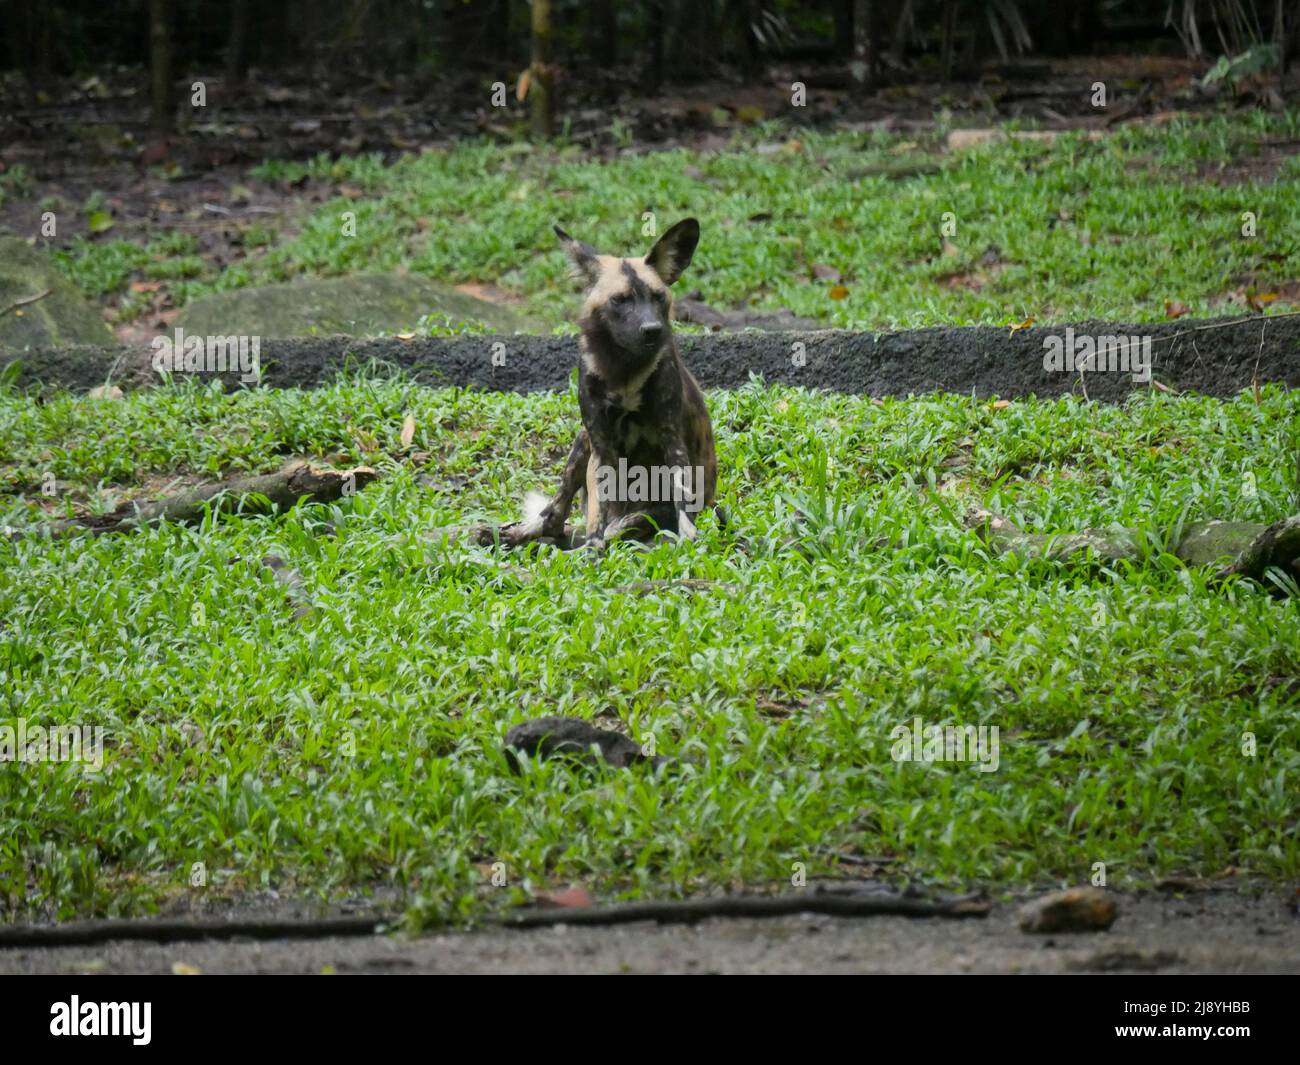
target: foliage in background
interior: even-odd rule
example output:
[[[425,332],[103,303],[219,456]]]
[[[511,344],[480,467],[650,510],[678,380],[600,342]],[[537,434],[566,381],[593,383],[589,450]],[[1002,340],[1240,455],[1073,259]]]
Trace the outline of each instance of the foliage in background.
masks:
[[[592,161],[573,148],[504,147],[485,140],[400,158],[389,165],[376,155],[265,164],[254,171],[258,180],[356,186],[301,218],[294,232],[217,273],[193,255],[192,236],[171,235],[141,247],[111,237],[76,241],[57,258],[86,294],[96,297],[125,288],[132,277],[163,278],[178,304],[210,292],[292,279],[404,268],[450,282],[488,282],[525,299],[524,309],[552,327],[572,320],[572,284],[550,228],[556,222],[610,253],[640,254],[650,241],[641,234],[645,212],[653,212],[660,230],[686,214],[701,218],[701,251],[679,287],[719,307],[787,308],[831,326],[859,328],[1102,318],[1138,322],[1164,319],[1168,302],[1181,303],[1198,316],[1242,311],[1225,300],[1244,286],[1271,287],[1300,277],[1300,174],[1293,157],[1272,174],[1240,184],[1217,184],[1202,177],[1263,158],[1264,143],[1300,136],[1300,113],[1255,114],[1118,130],[1098,143],[1070,133],[1054,144],[1004,142],[957,154],[939,153],[933,139],[854,133],[792,133],[776,123],[736,137],[724,152],[675,150]],[[356,237],[340,234],[341,211],[356,212]],[[1249,210],[1258,221],[1254,237],[1242,236],[1242,216]],[[940,232],[949,211],[958,227],[950,238]]]

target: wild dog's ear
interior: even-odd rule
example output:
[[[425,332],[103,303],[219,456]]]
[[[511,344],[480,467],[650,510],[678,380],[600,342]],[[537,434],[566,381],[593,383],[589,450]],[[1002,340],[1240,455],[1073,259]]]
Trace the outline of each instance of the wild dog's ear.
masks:
[[[645,261],[667,285],[671,285],[678,279],[690,263],[699,240],[700,231],[698,221],[693,218],[687,218],[677,223],[664,233],[645,257]]]
[[[572,237],[556,224],[553,228],[574,268],[578,279],[588,284],[594,284],[600,273],[598,258],[599,253],[591,246]]]

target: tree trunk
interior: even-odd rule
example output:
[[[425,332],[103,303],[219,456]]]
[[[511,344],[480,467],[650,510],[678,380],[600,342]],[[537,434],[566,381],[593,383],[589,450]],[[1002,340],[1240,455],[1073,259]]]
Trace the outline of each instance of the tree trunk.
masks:
[[[170,0],[150,0],[150,60],[152,123],[154,131],[161,136],[169,134],[175,129],[175,103],[171,22],[172,14]]]
[[[231,24],[226,61],[226,87],[236,87],[243,83],[247,67],[247,51],[249,12],[248,0],[232,0],[231,11]]]
[[[736,0],[738,58],[745,83],[752,84],[758,79],[761,62],[759,43],[754,31],[754,26],[757,20],[758,11],[754,0]]]
[[[495,53],[503,66],[510,67],[514,53],[513,42],[511,33],[513,12],[512,7],[512,0],[497,0],[493,33],[495,37]]]
[[[617,21],[614,0],[592,0],[588,28],[588,49],[593,65],[601,69],[609,69],[617,65]]]
[[[648,18],[647,35],[649,39],[650,53],[649,63],[644,76],[645,90],[652,95],[657,94],[662,86],[664,78],[665,44],[667,25],[665,6],[667,0],[647,0],[648,8]]]
[[[956,23],[956,15],[958,0],[945,0],[943,12],[941,47],[941,78],[945,83],[952,80]]]
[[[835,0],[834,7],[834,52],[837,58],[848,59],[852,57],[854,44],[854,0]]]
[[[900,6],[891,42],[890,57],[892,65],[896,68],[903,66],[905,59],[908,40],[908,28],[912,18],[912,12],[913,0],[904,0]],[[954,4],[956,0],[948,0],[949,5]]]
[[[880,5],[884,0],[853,0],[853,64],[849,69],[855,82],[865,91],[874,90],[880,70],[880,40],[878,32],[880,24]]]
[[[552,137],[554,122],[553,80],[551,66],[552,42],[551,0],[532,0],[532,44],[529,86],[528,92],[530,108],[530,127],[533,139],[544,140]]]
[[[1285,101],[1286,95],[1286,77],[1289,60],[1287,22],[1284,11],[1284,0],[1276,0],[1274,16],[1274,38],[1279,48],[1278,89],[1279,94]]]

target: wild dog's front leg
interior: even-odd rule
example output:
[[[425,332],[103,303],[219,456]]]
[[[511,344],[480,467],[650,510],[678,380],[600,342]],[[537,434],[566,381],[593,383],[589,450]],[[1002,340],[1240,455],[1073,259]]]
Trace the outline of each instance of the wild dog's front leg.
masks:
[[[666,458],[671,471],[672,497],[677,523],[677,533],[682,539],[693,540],[697,538],[697,530],[692,517],[701,507],[704,488],[697,471],[690,463],[689,454],[683,440],[678,436],[669,441],[666,451]]]
[[[606,541],[606,533],[612,519],[610,499],[601,488],[601,471],[617,469],[619,451],[605,422],[599,419],[589,419],[587,425],[591,447],[586,474],[586,545],[598,551],[604,548]]]
[[[535,539],[539,537],[558,539],[563,537],[565,522],[571,510],[577,492],[583,486],[591,450],[590,438],[584,428],[576,437],[555,495],[536,518],[527,524],[520,533],[521,539]]]

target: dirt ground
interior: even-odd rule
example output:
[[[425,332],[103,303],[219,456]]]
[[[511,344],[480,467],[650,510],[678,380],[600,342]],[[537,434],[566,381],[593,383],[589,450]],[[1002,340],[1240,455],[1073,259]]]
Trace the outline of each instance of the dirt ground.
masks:
[[[1120,917],[1108,932],[1070,935],[1028,935],[1017,928],[1015,903],[998,903],[988,917],[960,919],[884,917],[846,919],[812,915],[767,919],[711,920],[692,926],[643,923],[611,928],[558,927],[533,931],[490,930],[436,934],[417,938],[394,935],[291,940],[154,943],[119,940],[95,945],[0,950],[0,974],[154,973],[400,973],[465,974],[940,973],[1056,974],[1063,973],[1300,974],[1300,923],[1294,898],[1262,890],[1119,896]]]

